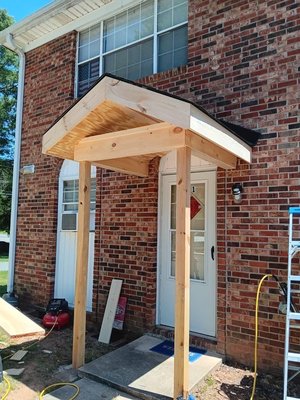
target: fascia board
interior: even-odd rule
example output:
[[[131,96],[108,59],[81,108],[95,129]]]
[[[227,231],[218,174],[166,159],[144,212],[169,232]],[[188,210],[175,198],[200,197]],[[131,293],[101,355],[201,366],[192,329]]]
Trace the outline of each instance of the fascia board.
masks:
[[[248,163],[251,163],[252,150],[250,146],[245,143],[230,131],[220,124],[215,120],[194,106],[191,106],[190,129],[196,133],[221,147],[238,157],[242,159]]]

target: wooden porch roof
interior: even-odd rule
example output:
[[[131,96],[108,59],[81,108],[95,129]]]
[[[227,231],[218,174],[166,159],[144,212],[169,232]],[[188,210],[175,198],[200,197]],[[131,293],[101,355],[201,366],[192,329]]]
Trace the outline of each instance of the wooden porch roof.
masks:
[[[203,109],[190,102],[154,89],[125,80],[109,74],[104,74],[88,92],[71,107],[50,127],[43,137],[43,153],[65,159],[80,161],[88,161],[97,166],[141,176],[147,176],[149,160],[157,156],[161,156],[175,149],[187,146],[198,156],[223,168],[231,169],[236,167],[236,159],[240,158],[249,163],[251,162],[251,145],[255,144],[259,136],[256,132],[217,120],[211,116]]]

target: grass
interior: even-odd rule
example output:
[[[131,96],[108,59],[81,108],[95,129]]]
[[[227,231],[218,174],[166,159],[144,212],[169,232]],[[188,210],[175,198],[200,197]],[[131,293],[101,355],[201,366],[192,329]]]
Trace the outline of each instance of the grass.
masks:
[[[3,294],[7,292],[7,288],[8,272],[6,271],[0,271],[0,296],[1,298]]]
[[[8,261],[8,255],[0,255],[0,261]]]

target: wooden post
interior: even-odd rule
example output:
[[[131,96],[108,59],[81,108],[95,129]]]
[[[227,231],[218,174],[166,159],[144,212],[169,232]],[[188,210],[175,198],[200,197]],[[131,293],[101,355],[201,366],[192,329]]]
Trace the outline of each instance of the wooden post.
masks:
[[[83,161],[79,165],[79,193],[78,216],[77,252],[76,267],[76,283],[75,290],[74,313],[73,340],[73,347],[72,360],[73,368],[79,368],[85,363],[85,342],[86,320],[86,307],[87,285],[88,262],[89,248],[89,234],[90,212],[90,196],[91,174],[91,163]]]
[[[177,175],[176,179],[177,183],[176,206],[176,267],[175,271],[176,285],[175,327],[175,343],[174,366],[174,400],[181,396],[187,400],[189,385],[189,362],[188,358],[189,354],[189,342],[190,284],[190,184],[191,150],[186,147],[177,150]]]

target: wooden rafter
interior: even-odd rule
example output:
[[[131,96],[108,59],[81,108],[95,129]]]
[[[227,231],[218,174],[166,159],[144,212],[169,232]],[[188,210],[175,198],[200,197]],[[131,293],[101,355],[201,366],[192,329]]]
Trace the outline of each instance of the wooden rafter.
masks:
[[[187,130],[186,133],[186,145],[192,150],[193,154],[205,160],[222,168],[227,169],[231,169],[236,168],[237,160],[236,156],[204,138],[191,131]]]

